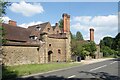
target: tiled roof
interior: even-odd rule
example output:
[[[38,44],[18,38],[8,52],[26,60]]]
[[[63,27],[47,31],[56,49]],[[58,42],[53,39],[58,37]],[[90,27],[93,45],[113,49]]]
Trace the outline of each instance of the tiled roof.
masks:
[[[63,39],[67,39],[67,38],[65,33],[60,33],[62,34],[49,34],[48,37],[51,38]]]
[[[47,25],[48,24],[50,23],[48,22],[46,22],[44,23],[31,26],[28,27],[28,30],[32,31],[30,35],[32,36],[35,35],[33,36],[38,36],[38,34],[42,33],[42,32]],[[36,30],[36,27],[39,27],[40,29],[41,30]]]
[[[16,43],[12,42],[8,42],[3,45],[8,46],[28,46],[35,47],[39,47],[40,46],[40,42],[38,43],[39,42],[34,43],[30,42],[22,43]]]
[[[21,41],[28,41],[30,33],[31,33],[30,30],[28,30],[25,28],[20,27],[16,26],[12,26],[8,24],[3,23],[2,26],[5,32],[5,34],[4,38],[8,40]]]

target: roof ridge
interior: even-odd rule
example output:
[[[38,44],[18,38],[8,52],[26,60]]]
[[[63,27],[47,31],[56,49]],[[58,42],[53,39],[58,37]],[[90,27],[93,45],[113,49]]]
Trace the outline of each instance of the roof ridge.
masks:
[[[9,24],[5,23],[2,23],[2,25],[9,25],[11,27],[17,28],[28,29],[20,26],[13,26]]]
[[[30,26],[27,27],[33,27],[39,25],[48,24],[50,22],[42,22],[44,23],[37,24]]]

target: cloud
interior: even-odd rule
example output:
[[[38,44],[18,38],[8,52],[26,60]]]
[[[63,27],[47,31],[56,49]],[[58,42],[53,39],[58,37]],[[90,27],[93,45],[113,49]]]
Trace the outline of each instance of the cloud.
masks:
[[[36,4],[33,4],[33,5],[29,3],[24,2],[26,1],[22,1],[19,3],[14,3],[10,6],[10,10],[16,13],[23,13],[21,14],[25,16],[29,17],[27,16],[32,16],[36,14],[38,14],[44,12],[44,11],[43,7],[39,4],[40,5]]]
[[[90,16],[76,16],[76,18],[75,16],[73,20],[78,22],[89,23],[92,17]]]
[[[17,26],[19,26],[24,28],[28,28],[28,26],[30,26],[43,23],[42,21],[33,22],[35,21],[28,23],[24,23]]]
[[[93,16],[95,17],[89,16],[79,16],[73,17],[73,24],[71,26],[72,29],[74,29],[74,31],[78,30],[83,32],[87,34],[83,35],[86,40],[88,40],[90,36],[89,31],[89,30],[91,27],[95,29],[95,42],[98,43],[99,43],[100,39],[101,39],[105,36],[109,36],[113,37],[117,34],[118,28],[118,16],[116,15],[109,15],[105,16]]]
[[[2,18],[2,19],[4,23],[8,23],[9,20],[11,20],[9,17],[5,16],[3,17]]]

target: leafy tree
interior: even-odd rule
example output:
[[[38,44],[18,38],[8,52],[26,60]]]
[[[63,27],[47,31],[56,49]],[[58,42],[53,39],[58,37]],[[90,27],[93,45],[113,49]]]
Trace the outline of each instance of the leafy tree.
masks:
[[[77,41],[82,40],[83,40],[83,36],[82,36],[81,32],[77,31],[76,36],[76,40],[79,40]]]
[[[96,55],[94,54],[96,50],[97,50],[96,45],[93,41],[88,42],[90,43],[84,44],[84,45],[85,50],[90,53],[87,55],[94,57]]]
[[[104,37],[103,40],[100,41],[100,51],[103,52],[104,56],[111,56],[116,57],[120,57],[120,33],[118,33],[115,37],[115,38],[108,37]]]
[[[60,19],[59,23],[59,27],[62,28],[63,28],[63,19]]]
[[[5,34],[4,30],[5,32],[4,28],[3,28],[1,23],[3,22],[3,21],[1,17],[6,14],[6,9],[8,5],[9,7],[10,3],[6,2],[5,2],[2,0],[0,0],[0,45],[3,41],[3,43],[7,42],[3,39],[3,37]],[[9,80],[7,79],[12,80],[16,79],[17,75],[17,73],[18,72],[14,71],[9,70],[3,63],[2,68],[2,79],[5,80]],[[0,56],[1,58],[1,54],[3,56],[5,56],[3,53],[3,48],[2,50],[0,46],[0,54],[1,52]],[[0,79],[1,77],[1,76],[0,74]],[[0,72],[1,73],[1,70]]]
[[[7,41],[4,39],[3,38],[5,34],[5,32],[4,28],[3,28],[1,23],[3,22],[2,18],[1,17],[7,13],[5,11],[7,7],[8,5],[9,7],[10,3],[2,1],[0,1],[0,44],[3,44]]]
[[[106,47],[107,46],[111,48],[112,47],[113,39],[112,37],[105,37],[104,36],[103,41]]]
[[[71,38],[73,40],[77,39],[75,38],[77,37],[70,32]]]
[[[115,50],[119,51],[120,49],[120,33],[118,33],[114,39],[113,46],[112,48]]]
[[[6,8],[12,4],[8,2],[4,2],[4,0],[0,0],[0,16],[2,16],[6,14]]]

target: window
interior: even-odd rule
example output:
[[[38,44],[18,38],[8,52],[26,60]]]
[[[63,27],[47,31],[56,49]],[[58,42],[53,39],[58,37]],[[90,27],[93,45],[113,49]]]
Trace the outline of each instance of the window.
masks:
[[[39,31],[42,29],[38,26],[36,26],[36,30],[40,30]]]
[[[61,54],[61,50],[59,49],[58,48],[58,53]]]
[[[49,47],[51,47],[51,44],[49,44]]]
[[[59,31],[57,31],[57,34],[59,34]]]
[[[50,28],[48,28],[48,33],[50,30]]]
[[[35,36],[30,36],[30,39],[35,40],[38,38]]]

